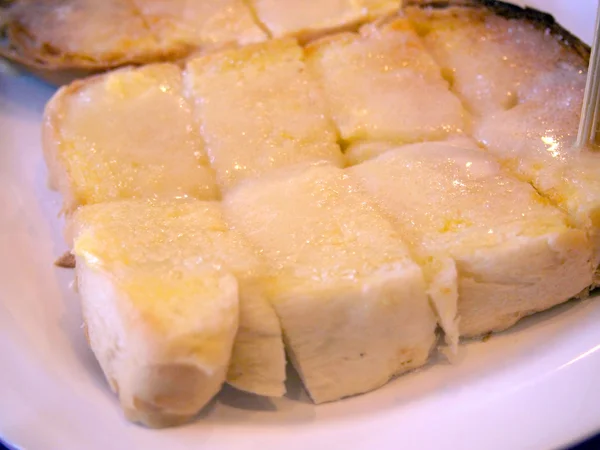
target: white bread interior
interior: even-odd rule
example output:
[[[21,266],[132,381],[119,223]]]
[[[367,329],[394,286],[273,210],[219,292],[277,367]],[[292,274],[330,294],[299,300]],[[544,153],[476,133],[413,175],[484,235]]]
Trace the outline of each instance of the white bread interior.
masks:
[[[205,298],[210,294],[191,292],[189,297],[179,296],[175,299],[185,305],[195,302],[201,313],[202,303],[216,304],[234,302],[228,297],[235,296],[235,308],[223,309],[223,313],[234,317],[205,317],[210,323],[219,320],[235,323],[233,347],[220,343],[206,345],[200,333],[194,344],[199,350],[215,348],[222,352],[220,362],[226,364],[218,373],[221,379],[240,389],[266,396],[282,396],[285,392],[285,358],[279,322],[265,294],[264,269],[260,260],[237,233],[228,229],[222,217],[219,204],[194,200],[164,201],[129,200],[88,206],[78,209],[69,227],[73,230],[79,288],[92,347],[111,383],[121,385],[122,373],[118,373],[107,363],[102,363],[113,350],[102,343],[102,335],[112,336],[122,322],[130,332],[131,315],[143,310],[150,315],[159,315],[164,307],[177,311],[184,307],[175,301],[173,292],[185,290],[189,284],[184,276],[178,286],[177,279],[168,278],[171,274],[206,271],[208,279],[224,278],[235,288],[235,293],[212,291],[213,298]],[[120,305],[132,303],[131,297],[139,294],[125,288],[125,284],[137,279],[146,279],[155,275],[153,298],[145,300],[140,298],[135,305],[123,309]],[[120,347],[135,361],[146,364],[135,355],[136,349],[121,343]],[[182,327],[179,322],[169,323],[166,316],[164,326],[174,333]],[[113,319],[106,319],[103,304],[114,305]],[[157,374],[151,381],[156,385],[148,389],[161,390],[163,382]],[[160,334],[152,339],[156,345],[165,345]],[[153,326],[142,317],[137,319],[147,328]],[[200,322],[195,322],[196,327],[205,326]],[[151,353],[140,358],[153,358]],[[130,404],[124,404],[125,409],[132,408]],[[239,329],[238,324],[238,295],[239,299]]]
[[[165,267],[161,270],[117,269],[106,268],[91,254],[76,245],[78,290],[81,298],[82,310],[90,345],[112,389],[118,394],[121,405],[128,419],[155,428],[177,425],[188,421],[218,393],[225,379],[238,324],[238,295],[236,278],[229,274],[201,264],[193,268],[180,267]]]
[[[341,137],[348,145],[365,140],[389,142],[400,144],[426,140],[442,139],[453,134],[463,134],[467,125],[467,117],[458,99],[449,91],[447,81],[443,79],[440,69],[426,51],[407,19],[399,18],[382,26],[365,25],[359,33],[343,33],[327,37],[309,44],[306,48],[307,66],[320,84],[331,116],[337,125]]]
[[[377,212],[357,190],[343,170],[327,164],[299,166],[243,183],[226,195],[223,202],[225,212],[230,224],[245,235],[260,251],[272,267],[272,280],[269,284],[269,295],[281,322],[289,355],[313,401],[321,403],[372,390],[386,383],[391,377],[424,364],[435,341],[436,319],[427,301],[421,269],[411,260],[403,241],[388,222]]]

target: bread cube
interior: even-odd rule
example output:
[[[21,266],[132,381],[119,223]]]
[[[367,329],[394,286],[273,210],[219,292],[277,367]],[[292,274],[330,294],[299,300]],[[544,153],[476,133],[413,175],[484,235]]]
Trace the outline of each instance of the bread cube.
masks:
[[[118,392],[122,404],[129,418],[152,426],[171,425],[171,418],[185,420],[195,413],[218,391],[225,380],[234,386],[260,395],[281,396],[285,391],[285,358],[279,322],[266,296],[263,263],[238,233],[229,230],[222,217],[219,204],[194,200],[164,201],[129,200],[87,206],[79,209],[71,222],[74,238],[74,252],[77,256],[77,277],[91,346],[114,390]]]
[[[594,243],[594,266],[600,265],[600,157],[594,149],[579,149],[574,147],[578,129],[586,75],[565,67],[561,71],[544,74],[538,86],[536,95],[529,100],[507,111],[501,111],[481,120],[475,128],[474,136],[509,169],[523,179],[533,184],[535,188],[557,205],[567,211],[574,222],[587,231]]]
[[[307,64],[320,83],[328,103],[329,111],[336,123],[342,139],[348,144],[364,141],[383,141],[397,144],[428,140],[442,139],[453,134],[461,134],[466,127],[464,111],[459,101],[449,90],[447,82],[443,79],[439,68],[425,50],[417,35],[406,19],[398,19],[380,28],[373,25],[363,28],[360,34],[344,33],[325,38],[309,45],[307,49]]]
[[[457,281],[459,330],[461,336],[475,336],[508,328],[526,315],[552,307],[577,295],[592,284],[591,244],[584,231],[572,227],[566,214],[552,206],[529,185],[507,175],[496,162],[482,151],[439,143],[421,143],[398,148],[347,170],[392,219],[423,265],[427,277],[434,280],[441,275],[444,282],[437,283],[437,290],[429,288],[433,303],[437,303],[436,297],[454,290],[453,282],[447,271],[439,271],[440,261],[447,265],[447,257],[455,262]],[[451,321],[441,319],[447,331]]]
[[[50,184],[62,193],[65,211],[70,212],[80,205],[130,198],[172,198],[189,197],[203,199],[218,198],[214,174],[208,165],[208,160],[200,137],[194,125],[191,110],[184,98],[180,70],[173,64],[156,64],[136,69],[128,68],[76,82],[60,90],[47,105],[44,120],[43,150],[50,174]]]
[[[343,158],[337,143],[334,127],[324,114],[324,107],[318,92],[306,73],[302,57],[302,49],[292,40],[281,40],[208,55],[196,58],[188,63],[185,75],[190,94],[195,100],[195,111],[212,165],[216,172],[219,185],[226,190],[242,180],[259,176],[273,169],[305,162],[325,160],[341,165]]]
[[[230,224],[247,237],[261,252],[272,268],[269,294],[281,323],[289,355],[312,399],[317,403],[331,401],[377,388],[396,375],[424,364],[435,341],[436,319],[428,304],[422,272],[410,257],[403,241],[393,228],[357,190],[343,170],[327,164],[319,164],[282,170],[263,178],[242,184],[224,198],[223,205]]]

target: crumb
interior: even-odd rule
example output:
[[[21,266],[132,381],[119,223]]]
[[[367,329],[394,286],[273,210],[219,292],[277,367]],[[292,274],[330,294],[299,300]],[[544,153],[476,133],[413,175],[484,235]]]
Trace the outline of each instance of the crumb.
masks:
[[[59,267],[66,268],[71,268],[69,269],[75,268],[75,256],[69,251],[67,251],[54,262],[54,265]]]
[[[486,334],[482,336],[482,342],[486,342],[491,338],[493,333],[491,332],[490,332],[486,333]]]

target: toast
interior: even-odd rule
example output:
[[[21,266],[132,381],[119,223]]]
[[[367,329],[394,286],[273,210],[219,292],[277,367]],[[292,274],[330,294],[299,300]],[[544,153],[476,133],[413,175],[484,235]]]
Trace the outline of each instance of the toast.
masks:
[[[112,388],[117,392],[128,418],[155,427],[188,420],[214,396],[225,381],[239,389],[265,396],[282,396],[285,391],[285,360],[280,325],[265,293],[266,278],[264,264],[238,233],[229,230],[223,219],[219,203],[188,200],[171,201],[129,200],[80,207],[70,223],[74,240],[73,250],[77,259],[77,281],[90,344]]]
[[[551,16],[507,5],[502,17],[477,8],[459,8],[437,9],[407,8],[407,15],[424,40],[426,47],[443,69],[452,74],[452,91],[456,93],[474,116],[473,136],[512,173],[535,186],[540,193],[568,212],[572,220],[588,232],[595,248],[593,260],[596,267],[600,262],[600,235],[599,231],[600,192],[597,180],[600,173],[600,159],[593,151],[573,149],[581,110],[589,50],[574,37],[557,26]],[[522,20],[524,15],[532,20]]]
[[[481,120],[473,135],[513,172],[533,185],[554,203],[567,211],[574,222],[588,231],[594,243],[595,253],[594,260],[597,267],[600,261],[600,157],[594,149],[578,149],[573,146],[576,138],[586,76],[577,72],[569,76],[570,82],[559,74],[546,74],[545,77],[555,78],[553,82],[537,96],[507,111],[501,111]],[[560,71],[571,71],[570,67]]]
[[[341,138],[347,146],[362,141],[381,141],[399,144],[427,140],[442,139],[453,134],[462,134],[465,130],[467,120],[460,102],[448,89],[448,83],[443,79],[440,69],[426,51],[409,22],[402,17],[380,27],[369,25],[362,28],[360,34],[345,33],[325,38],[307,45],[307,65],[320,83],[332,117],[337,125]]]
[[[410,7],[405,10],[408,18],[421,37],[426,48],[451,82],[452,90],[462,101],[468,111],[477,117],[512,108],[522,102],[538,88],[537,77],[541,74],[552,71],[561,64],[568,64],[583,69],[587,68],[579,54],[564,44],[567,40],[557,38],[549,32],[540,32],[540,24],[530,21],[491,14],[485,8],[468,8],[452,7],[444,9],[429,9]]]
[[[281,323],[289,355],[313,401],[319,404],[372,390],[386,383],[391,377],[423,365],[436,341],[436,320],[427,300],[422,272],[410,257],[403,241],[388,222],[360,195],[343,170],[327,164],[286,169],[241,184],[224,197],[223,207],[230,224],[242,233],[259,249],[272,268],[272,281],[269,286],[269,295]]]
[[[600,159],[594,151],[574,149],[573,145],[576,138],[586,79],[586,55],[572,50],[573,42],[558,39],[551,33],[543,33],[532,23],[485,14],[477,10],[457,8],[440,11],[425,11],[412,8],[407,12],[424,37],[427,47],[442,66],[453,74],[452,90],[459,96],[475,116],[473,136],[511,172],[530,183],[553,203],[566,210],[574,222],[588,231],[595,249],[594,264],[600,264],[600,235],[599,231],[600,192],[597,180],[600,173]],[[472,42],[473,34],[485,35],[466,51],[465,42]]]
[[[49,82],[68,80],[70,75],[88,74],[124,66],[181,60],[193,53],[234,45],[240,45],[267,39],[267,35],[254,20],[252,13],[243,0],[203,0],[192,2],[184,0],[171,1],[166,3],[155,0],[137,0],[133,1],[109,0],[99,2],[92,0],[18,0],[1,10],[0,33],[4,38],[0,55],[25,67],[40,70],[43,77],[54,76]]]
[[[200,51],[208,51],[225,47],[231,45],[243,45],[267,40],[268,36],[254,20],[252,12],[244,0],[170,0],[166,2],[162,0],[133,0],[134,5],[151,32],[164,50],[165,54],[185,57]]]
[[[185,78],[190,97],[194,99],[196,120],[200,123],[207,151],[216,174],[220,188],[225,191],[244,179],[258,177],[271,170],[300,163],[324,160],[339,165],[343,165],[343,157],[336,140],[337,136],[334,126],[325,114],[325,107],[316,86],[307,74],[303,60],[303,49],[292,39],[282,39],[199,57],[188,62],[185,72]]]
[[[50,75],[54,72],[73,72],[88,73],[129,64],[138,64],[161,60],[164,56],[158,42],[146,26],[142,17],[138,15],[132,3],[119,0],[110,0],[99,2],[92,0],[21,0],[10,3],[7,9],[1,10],[2,18],[0,28],[5,39],[2,56],[28,67],[32,67]]]
[[[458,315],[460,336],[471,337],[506,329],[528,314],[549,308],[576,296],[592,284],[593,273],[591,245],[584,231],[572,227],[565,213],[552,206],[528,184],[517,180],[502,171],[498,163],[480,150],[441,143],[424,143],[400,147],[348,170],[394,221],[402,235],[408,242],[436,288],[429,291],[434,304],[446,305],[449,301],[443,294],[450,292],[458,294]],[[445,330],[451,330],[452,309],[445,322]]]
[[[43,145],[44,155],[49,171],[49,184],[63,195],[63,210],[70,214],[77,206],[128,198],[164,198],[189,197],[201,199],[215,199],[219,196],[214,173],[209,165],[201,137],[194,123],[191,107],[184,97],[181,71],[177,66],[165,63],[145,66],[141,68],[126,68],[107,74],[76,82],[60,89],[46,107],[43,128]]]

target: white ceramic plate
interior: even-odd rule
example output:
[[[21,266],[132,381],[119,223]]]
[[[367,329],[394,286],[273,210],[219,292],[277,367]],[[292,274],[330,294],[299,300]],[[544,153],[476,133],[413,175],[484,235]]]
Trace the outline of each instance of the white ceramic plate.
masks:
[[[19,447],[34,450],[175,449],[352,449],[441,448],[464,449],[544,449],[561,447],[600,430],[600,390],[597,386],[600,364],[600,299],[572,302],[526,320],[508,332],[494,336],[487,342],[473,342],[463,346],[458,363],[453,365],[440,361],[392,382],[376,392],[319,407],[311,405],[297,382],[289,382],[290,397],[275,401],[254,397],[228,389],[213,402],[193,425],[156,432],[126,423],[83,337],[78,301],[69,287],[73,272],[53,267],[53,260],[66,249],[60,236],[59,197],[45,188],[46,173],[40,150],[40,121],[44,105],[54,90],[28,76],[0,72],[0,436]],[[591,39],[596,5],[594,0],[560,1],[540,0],[530,5],[552,12],[562,24],[587,41]]]

